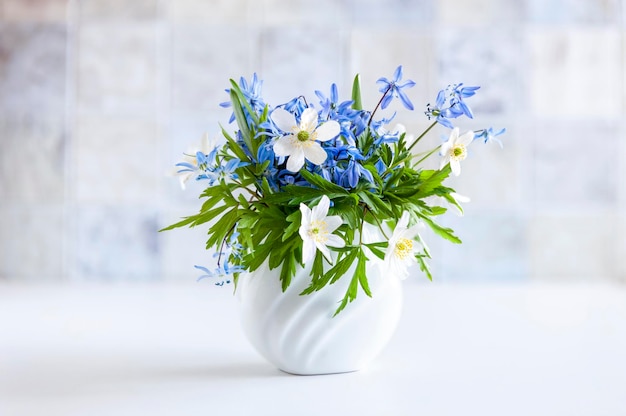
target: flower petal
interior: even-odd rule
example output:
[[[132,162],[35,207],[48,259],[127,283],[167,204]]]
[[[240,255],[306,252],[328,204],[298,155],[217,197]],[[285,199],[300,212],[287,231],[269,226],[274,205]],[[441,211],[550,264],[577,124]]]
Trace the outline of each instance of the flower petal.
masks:
[[[410,216],[410,215],[408,211],[404,211],[401,217],[396,226],[396,228],[400,231],[407,228],[409,222]],[[395,229],[394,231],[394,235],[396,233]]]
[[[310,146],[302,148],[303,153],[305,158],[310,161],[316,165],[321,165],[327,158],[327,154],[325,150],[321,147],[319,143],[314,143],[312,142]]]
[[[309,132],[313,132],[313,131],[318,124],[318,115],[317,111],[313,108],[309,107],[303,111],[300,119],[300,123],[299,130],[305,130]]]
[[[394,80],[394,82],[398,82],[402,77],[402,67],[400,64],[394,72],[393,78]]]
[[[448,155],[447,152],[442,158],[440,165],[439,170],[441,170],[449,163],[450,159],[449,153]]]
[[[339,123],[333,120],[330,120],[320,125],[316,130],[317,136],[317,140],[324,142],[334,138],[339,134],[341,129]]]
[[[330,199],[325,195],[323,195],[319,202],[317,206],[313,207],[311,217],[311,221],[323,221],[326,217],[329,209],[330,203]]]
[[[459,137],[459,129],[460,128],[456,127],[454,128],[453,128],[450,134],[448,141],[450,144],[454,144],[458,142],[457,141]]]
[[[273,149],[276,156],[288,156],[296,151],[297,147],[293,145],[293,135],[288,135],[279,138],[273,145]]]
[[[300,231],[304,228],[308,227],[311,221],[311,214],[312,212],[310,208],[305,205],[305,204],[301,203],[300,206],[300,210],[302,214],[301,224]]]
[[[344,223],[340,216],[327,216],[325,220],[328,232],[331,233],[333,232]]]
[[[293,172],[297,172],[303,167],[304,163],[304,154],[302,148],[295,148],[293,152],[289,156],[286,167],[289,171]]]
[[[302,258],[303,263],[307,263],[314,259],[316,252],[316,246],[312,239],[303,239]]]
[[[404,106],[406,108],[409,110],[414,110],[414,107],[407,95],[400,89],[398,88],[396,91]]]
[[[459,176],[461,171],[460,164],[461,163],[457,160],[451,160],[450,163],[450,165],[452,172],[455,176]]]
[[[458,138],[456,142],[467,146],[468,145],[472,142],[474,138],[474,133],[471,131],[469,131],[467,132]]]
[[[327,237],[326,243],[327,246],[334,247],[343,247],[345,246],[345,242],[342,238],[337,235],[332,234]]]
[[[324,256],[331,264],[332,262],[332,258],[329,250],[328,249],[325,245],[321,243],[315,242],[315,245],[317,248]]]
[[[281,130],[285,132],[292,132],[294,127],[296,127],[295,116],[282,108],[275,108],[270,117],[276,126]]]

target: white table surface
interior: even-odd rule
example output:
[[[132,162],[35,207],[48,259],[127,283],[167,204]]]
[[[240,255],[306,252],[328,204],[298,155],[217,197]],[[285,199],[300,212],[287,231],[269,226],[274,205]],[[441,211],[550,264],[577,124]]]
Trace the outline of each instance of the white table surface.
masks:
[[[264,361],[248,344],[239,327],[236,303],[229,290],[199,283],[194,285],[28,286],[0,283],[0,416],[147,415],[541,415],[626,415],[626,287],[605,285],[583,286],[455,286],[431,284],[405,284],[404,314],[394,338],[380,357],[366,370],[349,374],[305,377],[283,374]]]

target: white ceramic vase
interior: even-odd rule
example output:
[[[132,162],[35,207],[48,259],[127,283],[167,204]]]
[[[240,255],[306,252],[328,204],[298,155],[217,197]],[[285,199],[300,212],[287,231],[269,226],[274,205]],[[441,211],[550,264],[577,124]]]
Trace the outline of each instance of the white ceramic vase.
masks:
[[[243,330],[252,345],[264,358],[283,371],[294,374],[307,375],[340,373],[360,370],[376,357],[390,340],[400,318],[402,305],[402,285],[398,277],[385,272],[384,263],[377,261],[368,263],[367,272],[372,298],[359,289],[358,297],[334,318],[333,315],[345,293],[353,273],[353,269],[335,283],[309,295],[299,295],[310,283],[310,268],[299,268],[288,289],[283,293],[279,277],[279,268],[270,271],[267,262],[254,272],[240,275],[237,290],[240,301],[240,312]]]

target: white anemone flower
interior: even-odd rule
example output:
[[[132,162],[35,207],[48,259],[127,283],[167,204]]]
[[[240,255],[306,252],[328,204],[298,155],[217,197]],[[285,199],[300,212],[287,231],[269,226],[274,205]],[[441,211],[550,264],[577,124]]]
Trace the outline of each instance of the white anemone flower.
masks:
[[[288,157],[286,168],[292,172],[298,172],[304,165],[306,159],[318,166],[326,160],[327,156],[325,151],[321,146],[319,142],[325,142],[337,136],[340,131],[340,125],[336,121],[332,120],[326,122],[318,126],[318,115],[316,110],[312,108],[304,109],[298,125],[294,115],[281,108],[277,108],[271,113],[271,118],[278,128],[283,131],[292,133],[279,138],[274,144],[273,148],[276,155]]]
[[[300,208],[302,215],[301,225],[299,229],[299,233],[303,241],[303,263],[307,263],[315,258],[316,250],[320,250],[329,262],[332,262],[329,250],[327,246],[334,247],[345,247],[345,241],[337,235],[331,234],[342,224],[342,220],[340,216],[327,216],[330,204],[329,198],[325,194],[317,205],[311,209],[304,204],[300,203]]]
[[[197,152],[201,152],[207,156],[211,151],[217,147],[215,140],[209,139],[208,133],[204,133],[199,144],[189,148],[183,155],[182,163],[188,164],[196,169],[186,168],[188,169],[181,169],[178,166],[172,173],[172,174],[179,177],[180,186],[184,191],[186,188],[186,184],[188,180],[198,175],[198,169]]]
[[[440,170],[444,168],[446,164],[450,163],[450,165],[452,172],[455,176],[459,176],[461,170],[460,165],[460,161],[464,160],[467,156],[467,146],[474,140],[474,134],[471,130],[459,137],[459,127],[453,129],[447,141],[442,144],[440,152],[443,157],[441,161]]]
[[[418,224],[408,228],[409,218],[409,213],[405,211],[398,222],[388,243],[388,247],[385,256],[384,260],[387,267],[390,272],[397,275],[402,279],[406,279],[408,275],[408,267],[413,263],[417,263],[415,255],[422,246],[414,239],[418,234],[418,229],[422,226]]]

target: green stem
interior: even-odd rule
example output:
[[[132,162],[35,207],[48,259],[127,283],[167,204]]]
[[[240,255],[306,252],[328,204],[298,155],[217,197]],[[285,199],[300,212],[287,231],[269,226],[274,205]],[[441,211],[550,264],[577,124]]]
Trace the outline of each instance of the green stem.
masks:
[[[414,146],[437,124],[437,122],[435,121],[410,145],[407,150],[410,151],[411,151]]]
[[[388,237],[383,229],[382,225],[378,218],[374,215],[373,216],[374,218],[377,223],[379,229],[385,238],[385,239],[389,240],[389,237]]]
[[[240,182],[236,180],[232,179],[231,179],[233,183],[237,184],[240,188],[245,190],[249,192],[250,194],[254,196],[259,200],[261,200],[262,199],[258,193],[252,190],[245,186]]]
[[[429,152],[416,163],[415,165],[418,165],[430,156],[441,148],[441,145],[438,146]],[[418,156],[417,154],[416,156]]]

